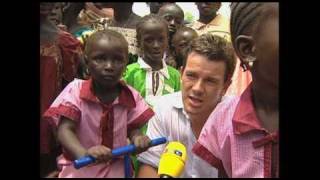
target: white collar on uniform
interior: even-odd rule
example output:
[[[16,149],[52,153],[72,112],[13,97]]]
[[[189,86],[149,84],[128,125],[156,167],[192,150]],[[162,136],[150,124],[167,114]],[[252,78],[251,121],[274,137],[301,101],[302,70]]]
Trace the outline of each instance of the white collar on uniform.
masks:
[[[170,78],[167,66],[165,62],[164,57],[162,60],[163,68],[155,72],[159,72],[167,79],[169,79]],[[152,71],[152,68],[140,57],[138,57],[137,63],[139,64],[141,68],[146,70],[147,71]]]

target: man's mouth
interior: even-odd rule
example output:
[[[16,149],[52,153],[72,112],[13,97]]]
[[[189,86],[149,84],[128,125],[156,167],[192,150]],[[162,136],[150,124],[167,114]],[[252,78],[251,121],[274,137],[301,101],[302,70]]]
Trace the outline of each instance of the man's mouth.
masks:
[[[202,105],[203,101],[202,99],[192,96],[188,96],[189,100],[190,100],[191,106],[196,107],[200,107]]]

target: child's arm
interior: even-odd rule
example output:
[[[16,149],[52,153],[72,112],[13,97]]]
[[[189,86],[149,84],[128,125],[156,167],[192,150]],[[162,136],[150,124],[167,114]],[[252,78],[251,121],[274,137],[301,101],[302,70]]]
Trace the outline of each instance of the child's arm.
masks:
[[[61,117],[61,120],[59,124],[58,129],[57,136],[60,143],[61,143],[65,150],[67,150],[73,158],[77,159],[85,155],[87,150],[81,145],[75,133],[76,128],[76,124],[75,122],[64,117]]]
[[[132,130],[129,135],[129,138],[133,143],[136,147],[137,149],[136,154],[138,154],[146,150],[149,146],[150,141],[151,141],[149,137],[145,135],[143,135],[139,129],[134,129],[136,130]]]
[[[75,132],[76,128],[76,123],[73,121],[65,117],[62,117],[58,127],[58,132],[57,132],[59,142],[61,143],[65,150],[67,150],[74,159],[77,159],[81,157],[86,155],[90,155],[96,158],[97,162],[102,162],[102,161],[106,162],[110,160],[112,155],[111,154],[111,150],[108,148],[102,145],[94,146],[88,149],[88,150],[82,146],[78,138],[77,137]]]

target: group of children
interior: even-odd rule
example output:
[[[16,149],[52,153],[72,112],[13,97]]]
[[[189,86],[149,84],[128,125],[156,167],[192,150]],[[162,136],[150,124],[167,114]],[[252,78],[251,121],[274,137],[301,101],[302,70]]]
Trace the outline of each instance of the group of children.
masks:
[[[140,153],[147,149],[150,140],[145,134],[147,122],[154,114],[152,108],[155,104],[158,96],[179,91],[181,87],[179,70],[185,58],[185,52],[190,42],[198,36],[197,30],[183,26],[183,11],[175,3],[167,3],[160,7],[158,14],[151,14],[140,18],[131,11],[123,11],[121,3],[97,3],[98,8],[113,8],[113,19],[104,27],[117,27],[135,30],[137,51],[134,61],[130,56],[130,43],[124,34],[108,28],[96,29],[81,43],[69,33],[50,23],[47,17],[51,8],[50,3],[41,3],[40,8],[41,17],[40,21],[41,99],[41,132],[42,144],[50,150],[47,132],[53,132],[51,139],[57,138],[60,145],[56,153],[63,153],[57,159],[59,171],[59,177],[124,177],[123,167],[124,163],[123,158],[111,158],[111,150],[131,143],[135,145]],[[275,43],[265,37],[270,31],[259,29],[266,26],[264,22],[272,27],[276,24],[270,18],[262,15],[256,18],[247,14],[241,15],[241,8],[248,9],[252,6],[234,3],[232,7],[231,28],[231,37],[235,50],[245,68],[253,72],[253,83],[249,85],[251,79],[247,81],[248,89],[244,92],[247,102],[251,102],[251,113],[257,113],[257,119],[263,119],[261,127],[267,133],[276,130],[271,122],[275,122],[277,109],[269,108],[269,104],[263,92],[270,89],[268,98],[277,99],[275,94],[278,87],[274,65],[278,62]],[[222,163],[223,169],[229,177],[235,177],[242,172],[233,171],[234,163],[237,168],[241,162],[234,162],[222,156],[220,146],[213,149],[211,145],[212,139],[206,139],[214,133],[214,138],[229,137],[231,132],[218,132],[211,130],[217,126],[211,119],[205,127],[209,131],[203,131],[199,138],[199,144],[195,147],[194,152],[205,159],[210,156],[202,155],[204,151]],[[86,155],[91,155],[97,159],[95,164],[76,170],[72,165],[72,161]],[[262,3],[254,3],[256,13],[274,12],[277,7]],[[224,144],[223,151],[230,152],[225,148],[235,148],[230,144]],[[222,3],[206,3],[214,9]],[[257,26],[254,22],[263,17],[263,21]],[[243,25],[243,21],[250,18],[255,19]],[[264,109],[268,107],[268,112],[273,112],[271,117]],[[132,3],[122,3],[127,5],[132,9]],[[41,154],[47,154],[51,153],[48,149]],[[173,67],[167,64],[173,59]],[[43,164],[52,163],[43,159]],[[243,143],[251,143],[250,138]],[[240,15],[235,18],[238,10]],[[268,54],[264,51],[269,48]],[[236,142],[238,137],[233,137]],[[49,172],[48,169],[42,176]]]

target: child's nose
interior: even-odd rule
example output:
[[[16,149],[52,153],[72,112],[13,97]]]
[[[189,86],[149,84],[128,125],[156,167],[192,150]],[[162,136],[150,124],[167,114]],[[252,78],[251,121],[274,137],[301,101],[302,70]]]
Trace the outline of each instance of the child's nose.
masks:
[[[104,64],[104,69],[112,69],[113,67],[113,63],[110,61],[106,61]]]

